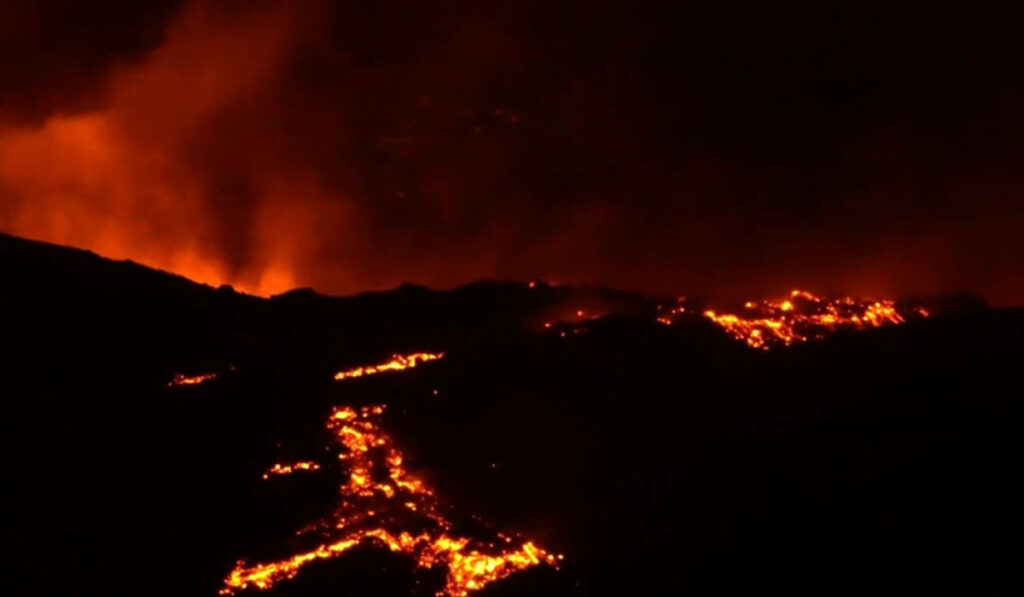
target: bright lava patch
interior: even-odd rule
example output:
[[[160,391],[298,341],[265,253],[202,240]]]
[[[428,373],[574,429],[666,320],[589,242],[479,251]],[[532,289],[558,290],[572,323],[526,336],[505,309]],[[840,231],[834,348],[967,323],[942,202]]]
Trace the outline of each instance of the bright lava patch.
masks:
[[[174,375],[170,382],[167,383],[168,387],[196,385],[202,384],[217,377],[217,373],[209,373],[190,376],[178,373]]]
[[[793,290],[787,298],[745,303],[742,314],[720,314],[712,310],[705,311],[703,315],[720,326],[735,339],[743,341],[753,348],[766,349],[781,345],[786,346],[811,339],[819,339],[842,329],[863,329],[905,323],[906,317],[897,310],[894,301],[886,300],[861,302],[849,297],[826,299],[803,290]],[[926,310],[919,308],[914,311],[915,316],[925,317],[929,315]]]
[[[319,464],[309,461],[302,461],[289,464],[283,464],[277,463],[263,474],[263,479],[269,479],[272,475],[277,476],[288,475],[298,471],[315,471],[321,468]]]
[[[416,367],[419,363],[441,359],[445,353],[433,353],[421,352],[404,355],[396,354],[388,361],[375,365],[362,366],[336,373],[334,377],[335,380],[342,380],[387,372],[400,371]]]

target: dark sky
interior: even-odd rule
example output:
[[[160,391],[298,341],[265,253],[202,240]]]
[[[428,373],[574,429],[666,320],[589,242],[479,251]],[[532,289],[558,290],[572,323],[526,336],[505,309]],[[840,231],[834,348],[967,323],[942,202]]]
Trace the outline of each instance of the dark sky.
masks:
[[[666,3],[517,2],[141,2],[0,1],[0,230],[82,247],[180,272],[202,280],[269,292],[300,284],[335,294],[393,286],[405,281],[444,287],[484,277],[603,283],[652,291],[756,296],[783,292],[795,285],[869,295],[971,290],[1000,303],[1024,303],[1024,4],[1016,1],[710,1]]]

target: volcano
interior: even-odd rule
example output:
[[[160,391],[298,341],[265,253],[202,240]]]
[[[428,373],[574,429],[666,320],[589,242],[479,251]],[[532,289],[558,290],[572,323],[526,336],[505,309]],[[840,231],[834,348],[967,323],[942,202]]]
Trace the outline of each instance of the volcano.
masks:
[[[1024,451],[1019,365],[1024,309],[990,307],[972,295],[855,299],[780,288],[782,298],[720,306],[705,298],[652,296],[601,288],[484,281],[441,292],[417,286],[337,298],[302,289],[263,299],[74,249],[0,235],[3,314],[4,473],[9,519],[4,579],[12,595],[448,595],[863,594],[867,592],[1018,594],[1024,539],[1023,495],[1014,472]]]

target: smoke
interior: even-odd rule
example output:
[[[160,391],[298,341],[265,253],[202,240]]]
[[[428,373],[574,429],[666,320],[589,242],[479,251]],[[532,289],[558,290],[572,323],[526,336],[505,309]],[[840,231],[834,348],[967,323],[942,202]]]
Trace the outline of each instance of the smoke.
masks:
[[[486,277],[602,283],[662,292],[707,291],[728,296],[773,293],[794,286],[856,294],[896,294],[968,288],[999,302],[1024,302],[1024,289],[1011,273],[1019,268],[1022,182],[1018,173],[1021,86],[1010,67],[1020,48],[1008,14],[937,12],[927,27],[899,11],[847,24],[849,14],[810,14],[802,26],[784,9],[747,8],[747,18],[696,2],[683,17],[631,9],[510,1],[485,7],[454,1],[426,7],[415,3],[238,2],[193,0],[182,5],[162,1],[146,9],[106,8],[78,35],[74,10],[12,11],[11,44],[9,55],[36,42],[50,49],[4,76],[0,101],[0,229],[17,235],[68,244],[263,295],[307,284],[328,293],[348,293],[412,282],[444,287]],[[41,37],[56,18],[64,43]],[[777,35],[765,22],[792,28]]]
[[[8,206],[4,223],[13,233],[88,248],[112,258],[128,258],[209,283],[234,282],[261,293],[293,285],[288,262],[299,242],[290,243],[259,259],[231,259],[235,252],[274,234],[274,221],[296,219],[274,208],[285,199],[281,186],[305,202],[315,201],[316,189],[281,182],[282,173],[269,167],[261,147],[234,142],[230,158],[217,158],[227,166],[249,164],[251,170],[243,175],[210,165],[196,149],[227,115],[272,85],[300,28],[291,13],[270,8],[226,14],[204,3],[191,4],[167,28],[164,42],[136,63],[113,66],[106,75],[103,107],[75,114],[56,113],[37,126],[7,126],[0,144],[0,176]],[[231,191],[216,187],[233,181],[245,187],[244,205],[228,218],[224,212],[233,209]]]
[[[492,62],[471,63],[463,58],[480,43],[499,53],[506,50],[482,31],[460,31],[441,48],[408,47],[398,50],[386,47],[417,36],[400,30],[430,23],[430,19],[387,24],[391,13],[362,19],[395,42],[373,41],[363,56],[341,53],[327,42],[331,17],[316,2],[264,3],[254,6],[192,1],[168,24],[161,43],[142,57],[106,71],[98,108],[71,113],[56,112],[39,124],[6,125],[0,131],[0,178],[4,202],[2,227],[15,234],[91,249],[108,257],[130,259],[211,284],[227,283],[264,295],[307,283],[338,292],[393,285],[407,279],[448,285],[495,272],[495,241],[520,242],[512,227],[524,224],[515,213],[503,213],[492,223],[486,188],[504,174],[501,143],[493,139],[464,142],[465,135],[479,135],[483,125],[514,123],[517,117],[498,108],[461,105],[458,96],[472,95],[483,86]],[[425,80],[407,56],[425,51],[430,80]],[[454,97],[436,101],[419,88],[443,88]],[[458,63],[459,75],[445,75],[439,63]],[[478,206],[460,205],[469,192]]]

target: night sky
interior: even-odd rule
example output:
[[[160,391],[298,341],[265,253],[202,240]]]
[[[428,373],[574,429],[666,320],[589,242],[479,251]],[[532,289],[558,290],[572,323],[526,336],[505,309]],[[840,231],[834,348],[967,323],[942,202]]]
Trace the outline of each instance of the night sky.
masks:
[[[662,292],[740,297],[779,294],[794,286],[864,295],[899,295],[968,290],[999,304],[1024,304],[1024,4],[1017,1],[710,1],[666,3],[516,2],[102,1],[0,0],[0,231],[79,247],[168,269],[199,280],[266,293],[303,285],[336,295],[415,282],[443,288],[481,278],[545,279]]]

